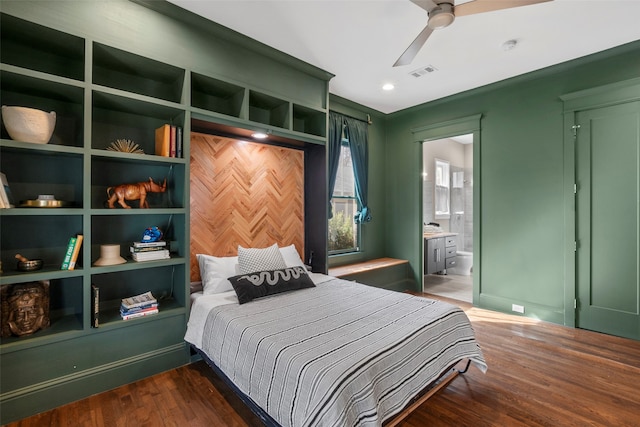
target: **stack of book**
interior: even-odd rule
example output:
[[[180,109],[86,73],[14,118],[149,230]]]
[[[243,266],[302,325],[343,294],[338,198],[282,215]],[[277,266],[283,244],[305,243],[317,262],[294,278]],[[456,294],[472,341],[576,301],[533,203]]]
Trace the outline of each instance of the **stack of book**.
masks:
[[[155,154],[159,156],[180,158],[183,156],[182,131],[182,127],[167,124],[165,124],[155,130]]]
[[[146,261],[166,259],[170,258],[169,250],[166,241],[156,241],[154,242],[134,242],[130,248],[133,260],[138,262],[142,261]]]
[[[123,320],[128,320],[133,318],[142,317],[158,313],[158,303],[154,296],[149,292],[135,296],[122,299],[120,309],[121,316]]]

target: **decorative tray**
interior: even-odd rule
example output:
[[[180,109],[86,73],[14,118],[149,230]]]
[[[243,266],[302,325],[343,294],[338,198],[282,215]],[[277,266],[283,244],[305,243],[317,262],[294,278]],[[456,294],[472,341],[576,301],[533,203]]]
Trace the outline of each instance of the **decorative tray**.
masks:
[[[72,205],[72,202],[63,201],[55,199],[53,196],[47,195],[39,195],[37,199],[26,200],[21,201],[19,207],[25,207],[48,208],[54,208],[67,207]]]

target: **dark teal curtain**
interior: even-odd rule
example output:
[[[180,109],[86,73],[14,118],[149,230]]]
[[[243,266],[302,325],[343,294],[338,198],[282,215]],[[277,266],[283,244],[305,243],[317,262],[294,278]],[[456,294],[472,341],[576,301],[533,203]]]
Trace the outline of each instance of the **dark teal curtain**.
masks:
[[[329,114],[329,126],[328,145],[327,149],[328,153],[328,175],[329,213],[329,219],[333,217],[331,201],[336,181],[337,171],[339,164],[341,146],[344,124],[344,116],[330,111]]]
[[[360,205],[360,210],[355,216],[355,223],[361,223],[370,222],[372,219],[368,205],[367,195],[368,191],[368,124],[362,121],[348,117],[344,117],[345,129],[345,134],[349,142],[355,178],[355,185],[356,195]]]

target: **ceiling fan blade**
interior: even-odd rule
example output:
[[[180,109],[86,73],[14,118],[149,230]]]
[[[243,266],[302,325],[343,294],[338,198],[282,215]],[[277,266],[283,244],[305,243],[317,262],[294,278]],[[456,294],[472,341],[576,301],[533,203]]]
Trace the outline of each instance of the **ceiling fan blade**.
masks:
[[[493,11],[541,3],[547,2],[553,0],[475,0],[454,7],[454,12],[456,17]]]
[[[427,25],[416,38],[403,53],[393,65],[393,67],[405,65],[410,64],[423,46],[433,31],[434,30]]]
[[[436,3],[432,0],[412,0],[410,1],[428,12],[437,7],[438,7],[437,3]]]

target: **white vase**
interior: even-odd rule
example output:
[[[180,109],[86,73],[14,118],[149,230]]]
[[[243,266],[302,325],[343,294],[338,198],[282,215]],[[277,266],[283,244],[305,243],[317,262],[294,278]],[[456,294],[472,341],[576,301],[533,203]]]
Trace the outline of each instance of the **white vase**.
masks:
[[[127,262],[124,258],[120,256],[120,245],[116,244],[105,244],[100,246],[100,257],[94,264],[94,266],[105,266],[122,264]]]

